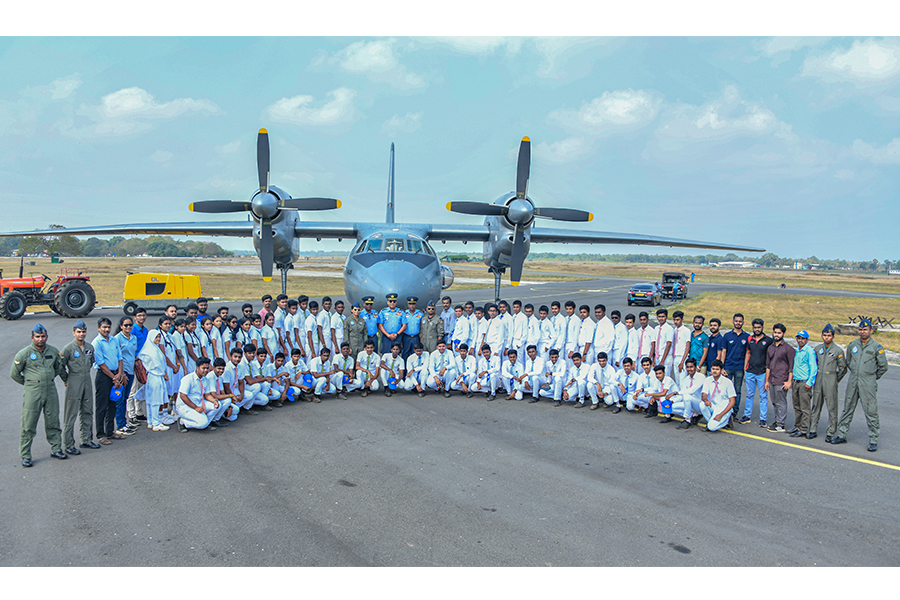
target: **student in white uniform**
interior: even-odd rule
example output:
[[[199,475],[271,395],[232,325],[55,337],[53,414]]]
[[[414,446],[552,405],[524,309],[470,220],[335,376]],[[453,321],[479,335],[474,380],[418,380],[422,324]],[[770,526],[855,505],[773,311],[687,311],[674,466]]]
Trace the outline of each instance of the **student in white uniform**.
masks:
[[[574,364],[573,357],[576,352],[580,355],[579,344],[579,336],[581,329],[581,318],[576,313],[574,301],[568,300],[565,304],[566,317],[564,357],[565,357],[570,368]]]
[[[308,365],[313,358],[319,357],[319,351],[322,346],[322,340],[318,331],[318,304],[314,299],[308,303],[310,313],[305,322],[306,360]]]
[[[279,340],[279,336],[274,324],[274,313],[267,313],[265,319],[265,324],[261,330],[261,338],[262,346],[258,348],[257,356],[261,353],[258,351],[264,349],[267,351],[264,357],[267,364],[273,363],[275,354],[280,351]]]
[[[567,323],[565,314],[561,310],[561,306],[559,302],[554,300],[550,306],[550,316],[548,317],[552,322],[557,335],[549,347],[558,350],[560,359],[565,362],[567,357],[565,352],[566,336],[566,327]]]
[[[287,398],[287,383],[286,385],[287,373],[281,368],[284,366],[285,358],[283,352],[276,352],[274,362],[268,362],[263,367],[263,374],[269,378],[270,387],[268,393],[270,400],[270,405],[277,407],[282,407],[284,402]]]
[[[563,386],[567,383],[566,376],[568,372],[568,367],[565,360],[560,357],[559,349],[551,348],[548,353],[548,360],[544,365],[544,383],[541,390],[540,395],[551,398],[554,402],[554,406],[560,406],[561,404]]]
[[[292,298],[287,301],[287,311],[283,323],[283,333],[284,351],[289,357],[291,351],[296,347],[295,324],[295,319],[298,308],[298,302]],[[289,358],[286,362],[290,362]]]
[[[636,366],[641,364],[643,358],[648,357],[652,360],[655,353],[654,345],[656,332],[649,324],[649,314],[645,311],[639,312],[638,343],[637,352],[634,358]]]
[[[308,394],[312,394],[314,387],[303,384],[303,376],[310,373],[308,367],[303,359],[299,348],[294,348],[291,353],[291,360],[284,365],[289,375],[288,380],[288,384],[294,391],[293,400],[301,399],[306,400]]]
[[[339,350],[344,339],[344,328],[347,317],[344,313],[344,301],[338,300],[334,305],[335,311],[330,320],[330,331],[332,347],[336,354]]]
[[[535,314],[533,305],[529,303],[525,305],[524,310],[527,319],[526,334],[526,340],[523,348],[527,354],[527,346],[534,345],[537,349],[541,339],[541,321],[538,315]],[[544,359],[538,350],[538,355],[543,361]]]
[[[654,348],[654,365],[665,365],[667,376],[674,372],[674,357],[672,349],[674,333],[674,328],[667,321],[668,317],[668,313],[667,309],[658,309],[656,314],[658,325],[655,331]]]
[[[731,421],[731,412],[735,402],[736,396],[734,385],[729,378],[722,375],[723,367],[723,362],[717,359],[712,362],[710,370],[711,374],[704,382],[699,410],[707,421],[707,431],[714,432],[724,427],[733,428]]]
[[[147,411],[147,427],[155,431],[164,431],[170,428],[161,422],[160,415],[161,408],[168,400],[166,385],[167,372],[165,357],[159,346],[163,335],[159,330],[155,329],[149,331],[145,342],[138,356],[147,372],[147,382],[137,391],[136,400],[144,400]]]
[[[336,398],[346,400],[347,398],[346,393],[357,389],[357,385],[354,359],[350,354],[351,350],[349,342],[343,341],[339,344],[340,352],[332,361],[334,366],[337,370],[332,379],[337,390]],[[345,379],[348,380],[345,384]]]
[[[684,363],[690,352],[690,344],[692,336],[692,329],[683,324],[684,315],[683,311],[678,310],[673,313],[673,323],[674,327],[673,336],[673,374],[673,378],[680,379],[684,372]]]
[[[476,377],[472,389],[477,392],[484,392],[490,402],[496,398],[496,390],[499,382],[500,370],[500,358],[493,353],[493,349],[490,345],[484,344],[476,365]]]
[[[262,410],[271,410],[275,403],[271,397],[270,392],[273,382],[273,377],[269,374],[268,367],[272,362],[265,347],[257,349],[256,356],[256,360],[249,364],[251,378],[255,379],[260,385],[260,394],[264,396],[267,401]],[[267,316],[273,314],[268,312]]]
[[[544,360],[538,355],[537,344],[530,344],[526,346],[527,357],[523,366],[523,371],[524,377],[521,390],[522,394],[528,393],[532,396],[528,403],[534,403],[538,401],[541,387],[544,381]]]
[[[253,344],[249,344],[245,347],[244,358],[239,369],[239,374],[244,380],[245,401],[248,394],[253,398],[252,406],[260,406],[261,410],[268,411],[273,409],[268,406],[269,400],[267,394],[268,388],[264,386],[265,382],[265,378],[261,372],[261,367],[257,355],[260,350],[264,352],[264,348],[258,350]],[[251,414],[255,414],[257,410],[253,409],[253,411],[246,411]]]
[[[618,401],[616,372],[614,368],[608,364],[608,356],[606,352],[599,352],[597,356],[597,362],[590,367],[587,385],[587,389],[592,401],[591,411],[599,408],[599,403],[602,399],[607,406],[611,406]]]
[[[511,338],[509,338],[510,348],[514,348],[517,352],[518,360],[520,364],[524,364],[526,354],[525,350],[528,330],[528,318],[523,312],[523,307],[520,300],[515,300],[512,305],[512,313],[513,313]]]
[[[247,394],[246,385],[244,377],[249,371],[244,372],[243,349],[234,347],[230,350],[229,361],[226,365],[224,380],[228,387],[228,389],[236,399],[234,403],[237,412],[258,414],[258,412],[252,409],[255,393],[251,394]],[[246,348],[251,347],[252,343],[244,346]]]
[[[382,355],[380,365],[381,373],[380,377],[382,386],[384,389],[384,395],[390,397],[393,392],[389,387],[389,382],[392,378],[396,381],[397,387],[400,387],[400,383],[403,379],[405,374],[405,361],[401,355],[402,347],[400,342],[396,341],[391,343],[390,352]]]
[[[593,346],[594,336],[596,332],[596,325],[590,317],[590,310],[588,305],[581,305],[579,309],[580,326],[578,336],[578,344],[579,352],[582,356],[582,363],[589,365],[594,362],[593,353]]]
[[[504,300],[497,302],[498,313],[497,318],[502,325],[503,337],[499,350],[499,354],[502,360],[505,360],[506,354],[510,347],[510,342],[512,338],[513,318],[509,311],[509,304]],[[493,349],[497,352],[498,348]]]
[[[524,372],[524,366],[518,362],[518,353],[513,347],[507,351],[507,360],[503,361],[501,368],[501,384],[508,393],[506,400],[522,400],[523,396],[522,391],[523,386],[522,381],[525,377]]]
[[[314,379],[314,397],[313,402],[321,402],[321,398],[323,394],[336,394],[337,389],[332,378],[335,374],[336,370],[331,360],[331,350],[324,346],[320,351],[319,355],[311,361],[308,365],[310,372]]]
[[[620,357],[620,363],[624,369],[624,358],[631,358],[633,368],[639,359],[640,335],[639,330],[635,328],[635,315],[630,313],[625,316],[624,323],[627,333],[626,351]]]
[[[590,366],[581,361],[581,353],[575,352],[572,357],[573,364],[569,369],[567,375],[567,382],[563,387],[562,396],[562,400],[568,402],[574,402],[575,408],[580,408],[584,406],[584,400],[586,392]]]
[[[436,350],[429,355],[429,362],[428,387],[437,391],[442,390],[445,397],[450,397],[449,384],[456,376],[452,354],[442,340],[438,340]]]
[[[330,311],[332,304],[332,300],[329,296],[325,296],[322,300],[321,307],[316,316],[317,333],[319,337],[320,348],[328,348],[330,351],[329,356],[333,355],[334,351],[332,347],[331,322],[332,315]]]
[[[542,305],[539,309],[538,314],[538,321],[540,333],[538,343],[537,341],[538,354],[546,364],[549,359],[549,350],[553,347],[558,335],[554,321],[549,318],[549,310],[546,305]]]
[[[682,415],[684,421],[678,425],[677,429],[686,429],[697,422],[701,413],[699,409],[702,402],[702,392],[706,377],[698,371],[696,360],[690,356],[684,363],[685,371],[682,375],[679,384],[679,394],[672,399],[674,413]],[[694,408],[696,405],[696,413]]]
[[[660,405],[667,396],[677,394],[677,387],[674,381],[666,375],[666,368],[662,365],[657,365],[653,367],[653,377],[649,379],[648,387],[643,389],[643,394],[646,398],[649,406],[645,414],[645,418],[653,417],[661,414]]]
[[[232,393],[226,388],[226,361],[221,358],[217,358],[213,363],[213,367],[207,376],[210,392],[214,399],[220,402],[228,402],[228,406],[222,415],[218,420],[214,420],[211,424],[217,427],[223,427],[228,426],[230,421],[237,420],[239,409],[235,404],[236,399]]]
[[[456,355],[459,351],[459,346],[467,342],[470,334],[470,323],[468,319],[463,316],[463,305],[458,305],[454,307],[455,317],[455,323],[453,331],[451,335],[452,350],[452,354]]]
[[[485,342],[485,337],[488,326],[488,320],[484,313],[484,307],[479,306],[474,309],[475,319],[477,326],[474,339],[474,343],[470,345],[470,349],[473,355],[480,356],[480,351],[481,347]]]
[[[619,401],[611,412],[616,413],[621,412],[621,403],[624,398],[626,410],[631,411],[634,409],[634,394],[638,388],[638,383],[639,377],[634,368],[634,362],[632,358],[626,356],[622,361],[622,370],[617,372],[618,395]]]
[[[621,313],[617,310],[613,310],[610,314],[610,319],[614,327],[614,339],[611,350],[608,354],[609,356],[609,364],[615,369],[621,369],[621,361],[627,354],[629,338],[629,329],[625,323],[621,322]]]
[[[633,405],[641,409],[645,409],[649,410],[650,406],[650,397],[646,394],[650,392],[655,376],[652,367],[652,359],[649,357],[643,357],[641,360],[641,372],[638,378],[637,388],[632,396],[633,400]]]
[[[407,359],[406,364],[406,377],[402,383],[403,390],[412,391],[414,388],[418,393],[419,397],[424,397],[427,384],[428,370],[428,353],[424,352],[424,346],[420,341],[413,344],[413,351]]]
[[[470,398],[473,396],[471,387],[474,383],[476,378],[476,358],[469,353],[469,348],[468,344],[460,344],[459,349],[459,354],[454,357],[454,366],[455,376],[453,380],[449,382],[448,390],[459,390]]]
[[[208,375],[210,364],[210,360],[204,357],[197,361],[197,366],[195,372],[184,377],[180,385],[178,401],[176,399],[176,411],[179,417],[179,431],[183,432],[190,428],[197,429],[204,429],[220,418],[230,404],[228,401],[220,402],[210,394]],[[216,429],[216,425],[212,425],[210,429]]]
[[[364,345],[364,350],[358,353],[355,367],[357,376],[356,379],[357,389],[361,390],[361,396],[365,397],[371,392],[379,390],[379,376],[381,359],[380,355],[374,352],[375,343],[369,338]]]
[[[614,324],[607,315],[605,305],[601,304],[594,305],[594,315],[596,322],[594,329],[594,333],[591,356],[593,360],[599,352],[605,352],[610,358],[614,346],[615,334]]]
[[[493,357],[498,358],[501,362],[504,358],[503,353],[505,342],[505,328],[503,322],[499,317],[498,309],[495,304],[489,304],[487,309],[489,317],[485,334],[484,344],[491,348]]]

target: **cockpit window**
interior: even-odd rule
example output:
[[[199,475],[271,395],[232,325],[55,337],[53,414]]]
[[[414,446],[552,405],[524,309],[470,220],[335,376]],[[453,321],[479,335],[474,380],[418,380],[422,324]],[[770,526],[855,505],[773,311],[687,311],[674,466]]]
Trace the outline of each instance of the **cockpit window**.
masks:
[[[369,239],[366,249],[367,252],[379,252],[383,251],[383,239]]]
[[[403,240],[401,239],[390,238],[390,239],[385,240],[385,252],[404,252],[404,247]]]
[[[418,254],[423,252],[423,243],[419,240],[409,239],[407,241],[408,251],[414,253]]]

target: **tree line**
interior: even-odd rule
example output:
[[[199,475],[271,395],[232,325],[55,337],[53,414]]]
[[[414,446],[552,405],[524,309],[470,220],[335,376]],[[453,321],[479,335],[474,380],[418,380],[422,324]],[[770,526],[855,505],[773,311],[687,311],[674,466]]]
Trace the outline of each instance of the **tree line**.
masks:
[[[71,235],[57,235],[0,239],[0,255],[11,255],[16,252],[21,256],[47,253],[73,257],[80,256],[94,257],[105,256],[131,256],[148,255],[156,257],[220,257],[233,256],[233,252],[224,249],[216,243],[197,241],[178,241],[169,236],[150,236],[146,238],[115,236],[106,241],[95,236],[84,240]],[[51,225],[49,229],[64,229],[58,225]]]

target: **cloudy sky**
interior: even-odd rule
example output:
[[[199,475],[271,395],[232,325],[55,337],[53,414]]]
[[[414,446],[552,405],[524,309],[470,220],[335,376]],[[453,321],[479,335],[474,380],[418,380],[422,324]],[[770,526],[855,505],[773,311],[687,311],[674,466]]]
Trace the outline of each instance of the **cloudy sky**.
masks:
[[[70,226],[205,219],[186,210],[190,202],[203,199],[248,199],[256,187],[255,142],[258,128],[268,128],[272,145],[272,182],[294,195],[340,197],[345,207],[331,213],[309,213],[309,220],[384,220],[390,142],[396,142],[397,214],[400,221],[480,223],[478,218],[449,214],[443,207],[449,200],[492,200],[515,187],[515,153],[522,135],[532,138],[533,156],[529,194],[538,205],[580,208],[596,213],[591,228],[762,246],[782,256],[859,259],[900,259],[895,238],[900,167],[900,38],[750,37],[476,37],[164,37],[116,38],[0,37],[0,196],[4,231],[44,228],[52,222]],[[303,249],[349,249],[350,244],[303,242]],[[658,252],[648,247],[593,247],[593,251]],[[251,242],[219,237],[225,248],[250,249]],[[547,245],[534,250],[583,251],[584,247]]]

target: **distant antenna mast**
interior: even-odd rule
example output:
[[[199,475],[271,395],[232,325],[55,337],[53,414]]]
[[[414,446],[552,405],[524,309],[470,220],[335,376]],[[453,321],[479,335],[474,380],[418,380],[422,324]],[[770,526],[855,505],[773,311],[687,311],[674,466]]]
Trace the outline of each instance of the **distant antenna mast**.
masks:
[[[391,224],[395,223],[394,216],[394,144],[392,141],[391,146],[390,158],[389,175],[389,183],[386,218],[386,223]]]

